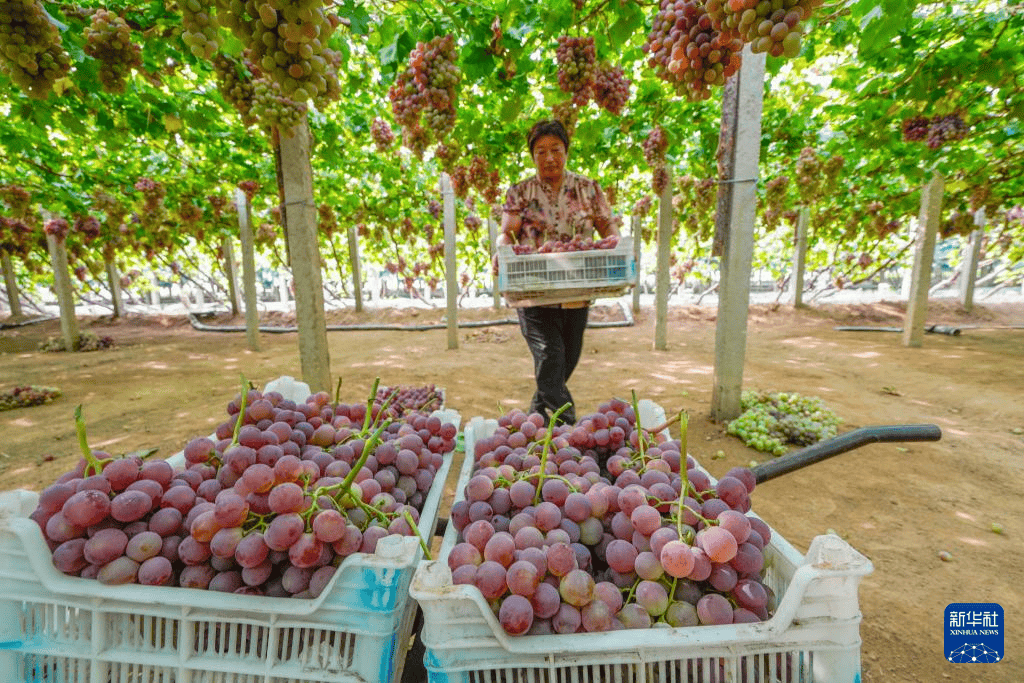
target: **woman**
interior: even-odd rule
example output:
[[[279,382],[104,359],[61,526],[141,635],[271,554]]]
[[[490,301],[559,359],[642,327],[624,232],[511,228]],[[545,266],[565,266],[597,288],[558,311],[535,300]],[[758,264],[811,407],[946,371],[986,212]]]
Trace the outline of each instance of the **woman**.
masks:
[[[602,237],[619,234],[611,220],[610,208],[598,183],[565,169],[570,138],[559,121],[541,121],[533,126],[528,135],[528,148],[537,171],[535,176],[509,187],[503,209],[501,244],[527,243],[537,247],[550,240],[569,241],[573,236],[592,237],[595,231]],[[572,403],[572,397],[566,385],[580,357],[589,308],[588,301],[518,308],[520,327],[533,356],[536,382],[536,389],[529,411],[540,413],[548,422],[548,416],[567,403]],[[575,406],[571,406],[558,417],[560,422],[575,423]]]

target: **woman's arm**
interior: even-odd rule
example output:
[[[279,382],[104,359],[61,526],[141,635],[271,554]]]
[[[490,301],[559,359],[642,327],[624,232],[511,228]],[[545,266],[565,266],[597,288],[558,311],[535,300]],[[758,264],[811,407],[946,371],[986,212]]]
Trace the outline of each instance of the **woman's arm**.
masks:
[[[503,232],[498,236],[497,244],[513,244],[518,243],[522,227],[522,219],[521,215],[507,211],[503,211],[501,228]]]

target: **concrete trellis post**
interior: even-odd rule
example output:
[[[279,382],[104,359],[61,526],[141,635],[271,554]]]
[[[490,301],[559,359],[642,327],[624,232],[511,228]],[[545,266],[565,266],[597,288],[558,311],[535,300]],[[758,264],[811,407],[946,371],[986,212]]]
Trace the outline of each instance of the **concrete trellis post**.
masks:
[[[973,309],[973,300],[978,267],[986,222],[985,208],[981,207],[975,212],[974,221],[977,228],[970,235],[965,246],[961,267],[960,280],[960,290],[961,302],[964,309],[969,312]]]
[[[793,270],[791,280],[791,289],[793,296],[793,304],[796,309],[804,306],[803,297],[807,244],[810,212],[808,207],[802,206],[799,212],[793,258]]]
[[[236,189],[235,199],[239,223],[239,231],[242,255],[244,302],[248,348],[253,351],[260,351],[259,330],[259,319],[255,278],[254,237],[250,220],[251,212],[250,203],[246,194],[240,189]]]
[[[442,196],[444,236],[444,253],[446,288],[447,349],[452,350],[458,348],[458,323],[457,316],[458,282],[456,258],[455,207],[455,197],[450,178],[447,173],[442,173],[440,179],[440,191]]]
[[[13,262],[9,254],[5,251],[0,252],[0,265],[2,265],[5,285],[11,317],[16,319],[22,317],[22,311],[19,296],[19,291],[14,271]]]
[[[922,346],[934,255],[938,230],[944,186],[944,179],[936,172],[922,190],[920,211],[916,239],[916,248],[910,288],[910,294],[903,327],[903,345],[910,347],[918,347]]]
[[[59,240],[53,235],[47,233],[46,238],[51,260],[54,277],[54,288],[57,296],[61,323],[61,331],[66,351],[70,352],[76,350],[80,335],[78,323],[75,314],[74,294],[70,275],[66,248],[63,240]]]
[[[715,359],[711,414],[712,419],[718,422],[735,419],[741,412],[742,379],[744,370],[756,200],[756,188],[758,175],[765,65],[765,55],[752,53],[748,44],[743,50],[741,70],[727,82],[723,100],[723,128],[730,124],[735,126],[730,146],[723,151],[724,168],[729,172],[720,176],[721,180],[729,185],[724,198],[720,195],[719,207],[726,206],[728,219],[722,242],[718,315],[716,326]]]
[[[487,217],[490,252],[492,262],[498,250],[497,237],[498,239],[498,229],[497,222],[491,217]],[[496,273],[492,277],[492,288],[493,308],[498,309],[501,305],[501,296],[498,290],[498,277]]]
[[[316,208],[313,197],[313,182],[310,158],[311,140],[308,124],[302,121],[295,129],[291,137],[280,136],[281,170],[290,262],[294,279],[296,320],[298,329],[300,363],[303,381],[308,384],[312,392],[331,391],[329,348],[327,342],[321,262],[317,237],[317,225]]]
[[[352,275],[355,304],[355,311],[358,313],[363,311],[362,290],[362,282],[357,232],[355,226],[349,226],[347,230],[347,237],[350,263]]]
[[[673,180],[671,172],[668,172],[665,186],[659,198],[657,244],[656,299],[656,319],[654,349],[659,350],[667,350],[667,309],[668,293],[670,282],[670,264],[673,211],[672,202],[673,190],[672,186]]]
[[[635,214],[631,218],[631,230],[633,242],[634,258],[636,265],[636,269],[638,276],[638,281],[632,292],[632,310],[635,315],[640,312],[640,297],[642,281],[641,252],[642,252],[641,217]]]

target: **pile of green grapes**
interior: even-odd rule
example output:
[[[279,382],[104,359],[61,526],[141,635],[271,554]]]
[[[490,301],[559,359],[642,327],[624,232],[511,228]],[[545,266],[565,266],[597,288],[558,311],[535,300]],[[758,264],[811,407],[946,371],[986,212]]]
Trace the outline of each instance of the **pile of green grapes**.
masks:
[[[742,415],[728,423],[728,433],[741,438],[746,445],[759,451],[779,456],[787,453],[788,445],[807,446],[835,436],[837,427],[841,420],[820,398],[785,392],[770,393],[747,390],[742,393],[741,402]]]

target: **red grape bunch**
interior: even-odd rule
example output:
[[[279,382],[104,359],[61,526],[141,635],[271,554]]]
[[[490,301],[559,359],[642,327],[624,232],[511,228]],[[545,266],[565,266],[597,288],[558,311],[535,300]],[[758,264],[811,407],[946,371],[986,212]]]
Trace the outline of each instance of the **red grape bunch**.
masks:
[[[767,182],[765,188],[763,221],[767,230],[772,231],[778,228],[782,218],[787,208],[787,193],[789,185],[789,177],[783,174]]]
[[[475,469],[450,515],[459,536],[447,559],[455,584],[475,586],[494,607],[502,627],[511,635],[589,632],[649,627],[657,623],[678,626],[756,622],[770,618],[775,596],[763,581],[764,547],[771,539],[770,527],[749,512],[756,479],[750,470],[736,467],[715,483],[685,451],[685,444],[640,427],[634,406],[615,398],[575,423],[545,428],[542,416],[514,410],[500,417],[496,433],[475,443]]]
[[[594,95],[595,80],[597,75],[596,52],[593,37],[581,37],[561,36],[557,39],[556,58],[558,69],[558,83],[562,91],[571,94],[573,103],[580,107],[586,105]]]
[[[101,231],[101,225],[98,219],[89,215],[76,217],[73,230],[87,242],[91,242],[99,238]]]
[[[257,122],[252,113],[254,94],[253,76],[249,69],[240,61],[224,53],[218,53],[213,60],[213,65],[217,78],[218,89],[224,99],[234,107],[240,114],[243,122],[248,126]]]
[[[387,414],[396,417],[400,417],[409,412],[438,410],[444,408],[444,395],[440,388],[433,384],[420,386],[400,385],[392,387],[382,387],[378,389],[374,405],[378,407],[389,403]]]
[[[473,155],[467,171],[467,180],[470,185],[475,188],[489,205],[497,202],[500,195],[499,189],[500,177],[497,170],[490,167],[487,159],[479,155]]]
[[[823,4],[823,0],[791,0],[781,3],[770,0],[706,0],[706,11],[711,16],[715,29],[732,37],[739,37],[745,42],[749,42],[754,53],[767,53],[773,56],[795,57],[800,52],[803,24],[810,16],[813,10]]]
[[[643,49],[649,55],[648,64],[660,78],[673,85],[677,93],[695,101],[710,98],[710,85],[721,86],[740,66],[742,41],[739,37],[724,33],[715,27],[703,3],[698,0],[662,0],[660,8],[653,21],[651,30]]]
[[[594,100],[601,107],[615,115],[620,115],[630,96],[630,81],[625,77],[621,67],[613,67],[608,64],[602,64],[597,71],[594,86]]]
[[[13,82],[27,92],[30,97],[44,99],[49,95],[55,82],[65,76],[70,69],[71,61],[62,43],[59,29],[39,0],[5,0],[0,3],[0,14],[4,19],[0,24],[4,29],[0,34],[0,66],[9,76]]]
[[[645,160],[652,169],[652,189],[655,194],[660,196],[668,184],[668,174],[666,166],[666,154],[668,146],[668,140],[663,129],[656,124],[650,131],[642,144],[643,151]]]
[[[436,141],[443,140],[454,127],[456,114],[457,88],[461,78],[461,72],[456,63],[458,58],[454,35],[449,34],[438,36],[425,43],[421,42],[411,51],[407,68],[399,75],[389,91],[393,114],[398,122],[407,129],[404,144],[415,151],[425,149],[430,143],[431,137]]]
[[[844,165],[845,161],[842,156],[836,155],[824,159],[811,147],[802,148],[796,164],[796,188],[802,203],[806,205],[812,204],[830,193],[838,181],[838,176]]]
[[[595,240],[591,238],[575,235],[567,239],[557,239],[547,240],[538,247],[531,244],[512,244],[513,253],[519,255],[538,253],[562,253],[609,249],[613,249],[618,246],[619,238],[615,234]]]
[[[80,419],[79,438],[84,456],[79,465],[42,492],[32,518],[41,526],[59,571],[112,584],[133,583],[188,587],[275,597],[317,597],[346,557],[355,553],[373,553],[379,540],[390,534],[416,536],[419,515],[444,453],[453,451],[457,428],[423,412],[409,411],[400,419],[387,418],[389,403],[331,404],[323,391],[298,404],[275,393],[250,389],[228,404],[229,419],[217,427],[215,436],[191,439],[184,448],[185,468],[176,470],[165,460],[144,461],[131,455],[119,459],[88,448]]]
[[[113,12],[99,9],[92,16],[91,22],[85,33],[86,42],[85,53],[101,62],[98,76],[106,92],[119,93],[125,90],[125,82],[133,68],[142,67],[141,48],[131,41],[131,31],[124,19]]]
[[[967,127],[960,115],[956,114],[932,117],[929,126],[926,143],[929,149],[937,149],[947,142],[963,139],[967,133]]]
[[[393,146],[395,138],[394,134],[389,124],[382,118],[376,116],[371,123],[370,131],[377,150],[381,152],[385,152]]]
[[[54,237],[59,242],[65,241],[70,229],[70,225],[67,220],[60,218],[56,218],[47,221],[44,226],[45,233]]]
[[[0,250],[12,255],[25,258],[31,251],[34,229],[21,219],[0,216]]]

